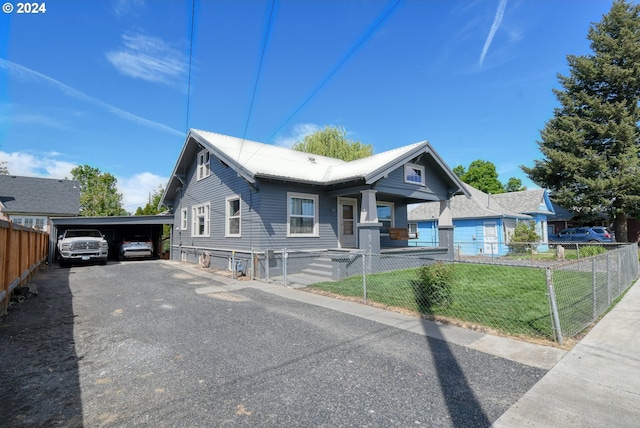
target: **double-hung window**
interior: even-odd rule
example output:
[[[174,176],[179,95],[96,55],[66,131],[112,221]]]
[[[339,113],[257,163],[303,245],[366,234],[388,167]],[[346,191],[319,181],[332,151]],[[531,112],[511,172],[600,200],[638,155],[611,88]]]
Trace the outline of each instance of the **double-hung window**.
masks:
[[[381,234],[389,234],[389,228],[394,227],[394,207],[393,203],[383,202],[378,201],[376,205],[377,212],[378,222],[383,224],[380,231]]]
[[[230,237],[241,237],[241,208],[240,197],[236,196],[226,197],[226,225],[225,236]]]
[[[181,230],[187,230],[188,228],[188,212],[187,208],[183,208],[182,210],[181,208],[181,222],[180,224]]]
[[[311,236],[315,237],[319,236],[318,218],[319,216],[318,195],[311,194],[287,193],[288,205],[288,212],[287,235],[299,237]]]
[[[208,150],[203,150],[198,153],[197,180],[200,180],[209,176],[210,174],[210,154]]]
[[[408,183],[421,185],[425,185],[425,167],[421,165],[412,164],[408,163],[409,164],[405,164],[404,171],[404,179],[405,183]]]
[[[208,237],[210,234],[210,205],[208,202],[207,204],[197,205],[192,207],[192,216],[193,220],[192,227],[192,236],[201,237]]]

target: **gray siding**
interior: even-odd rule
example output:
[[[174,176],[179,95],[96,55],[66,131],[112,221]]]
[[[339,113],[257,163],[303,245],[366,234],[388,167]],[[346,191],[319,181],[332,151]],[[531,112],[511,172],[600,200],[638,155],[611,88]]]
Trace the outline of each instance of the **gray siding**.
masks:
[[[337,244],[337,199],[325,196],[322,188],[300,185],[293,183],[283,183],[275,182],[261,182],[259,191],[261,204],[260,209],[260,215],[263,232],[259,245],[265,249],[279,249],[283,248],[301,250],[335,248]],[[287,237],[287,192],[314,194],[319,196],[319,237]]]
[[[404,165],[401,166],[390,172],[387,178],[383,178],[376,186],[376,190],[380,192],[391,193],[404,196],[408,198],[414,198],[426,200],[436,200],[447,199],[448,193],[448,189],[446,183],[443,179],[436,171],[440,171],[440,168],[429,158],[426,160],[413,160],[408,163],[412,163],[425,166],[425,186],[423,186],[404,182]]]
[[[321,187],[314,187],[280,182],[263,181],[258,183],[259,191],[254,189],[233,170],[225,166],[212,156],[210,161],[211,175],[201,180],[196,180],[196,164],[195,159],[186,175],[186,188],[176,199],[176,213],[177,217],[174,244],[205,249],[210,248],[244,251],[289,248],[299,250],[333,248],[337,247],[337,216],[336,207],[337,199],[326,197]],[[319,195],[319,237],[287,237],[287,192],[314,194]],[[241,205],[241,237],[225,237],[226,215],[226,197],[240,195]],[[210,203],[210,237],[195,237],[190,234],[193,220],[192,206]],[[182,208],[187,208],[188,224],[187,230],[180,230],[180,217]],[[199,253],[190,251],[189,262]]]

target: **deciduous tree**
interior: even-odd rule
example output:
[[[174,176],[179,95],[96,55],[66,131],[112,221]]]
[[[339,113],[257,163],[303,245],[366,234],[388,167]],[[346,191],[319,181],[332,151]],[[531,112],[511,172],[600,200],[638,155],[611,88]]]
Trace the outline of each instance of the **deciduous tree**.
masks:
[[[143,207],[138,207],[134,215],[155,215],[160,213],[166,211],[166,209],[159,209],[158,207],[162,196],[164,192],[164,188],[160,185],[150,196],[148,203]]]
[[[107,216],[128,215],[122,206],[122,195],[118,192],[116,187],[117,179],[109,173],[102,173],[99,169],[86,165],[74,167],[71,171],[72,177],[80,183],[80,216]]]
[[[304,137],[303,141],[295,143],[292,148],[298,151],[336,158],[348,161],[359,159],[372,155],[373,151],[372,146],[364,144],[358,141],[348,140],[344,127],[337,127],[327,126],[324,128]]]

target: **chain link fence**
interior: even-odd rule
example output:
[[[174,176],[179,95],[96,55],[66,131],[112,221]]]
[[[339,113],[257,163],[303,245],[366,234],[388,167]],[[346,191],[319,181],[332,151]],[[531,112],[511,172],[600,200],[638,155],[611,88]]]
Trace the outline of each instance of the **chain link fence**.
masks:
[[[252,277],[256,279],[296,287],[308,287],[310,291],[412,314],[448,323],[521,338],[555,340],[561,345],[566,338],[574,337],[599,318],[612,304],[639,276],[638,248],[637,244],[617,244],[601,250],[588,250],[586,246],[577,249],[575,255],[564,253],[568,260],[558,261],[553,250],[538,257],[530,254],[503,256],[469,256],[457,255],[455,261],[443,261],[428,252],[422,253],[417,250],[384,254],[367,254],[343,251],[307,252],[280,250],[253,253]],[[420,275],[423,270],[432,265],[445,266],[451,276],[446,298],[436,300]]]

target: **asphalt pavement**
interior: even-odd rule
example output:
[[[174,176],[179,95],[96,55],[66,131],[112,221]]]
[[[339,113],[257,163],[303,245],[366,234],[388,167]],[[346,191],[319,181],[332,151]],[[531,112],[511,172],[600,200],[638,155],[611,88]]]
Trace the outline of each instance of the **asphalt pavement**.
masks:
[[[286,298],[324,307],[422,335],[429,336],[528,365],[548,370],[547,374],[491,425],[496,428],[537,427],[565,427],[598,428],[602,427],[635,428],[640,426],[640,291],[639,280],[630,289],[619,303],[601,320],[569,352],[553,347],[543,346],[430,322],[420,321],[415,318],[359,304],[329,298],[278,285],[255,285],[263,290]]]
[[[569,352],[563,350],[426,321],[414,317],[260,281],[235,280],[191,264],[168,261],[147,261],[44,270],[35,279],[40,295],[22,304],[0,325],[0,362],[15,361],[14,365],[3,365],[0,398],[3,427],[49,426],[262,427],[416,427],[636,427],[640,418],[640,361],[636,355],[640,339],[636,328],[640,319],[640,290],[636,284],[618,305]]]

